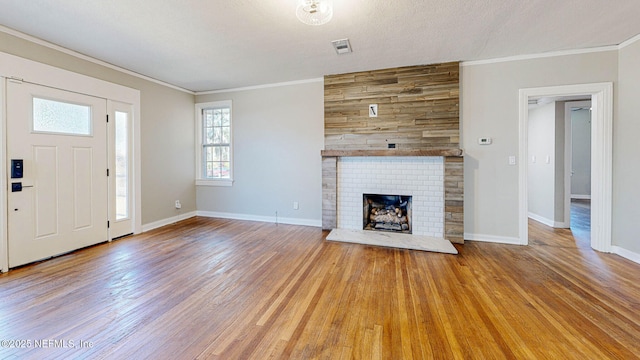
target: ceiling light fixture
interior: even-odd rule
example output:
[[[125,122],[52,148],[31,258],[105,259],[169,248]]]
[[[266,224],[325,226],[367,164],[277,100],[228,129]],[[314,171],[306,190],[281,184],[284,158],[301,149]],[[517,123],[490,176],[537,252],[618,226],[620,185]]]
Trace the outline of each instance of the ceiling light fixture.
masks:
[[[296,15],[299,20],[304,23],[310,25],[321,25],[330,21],[333,15],[333,0],[297,0]]]

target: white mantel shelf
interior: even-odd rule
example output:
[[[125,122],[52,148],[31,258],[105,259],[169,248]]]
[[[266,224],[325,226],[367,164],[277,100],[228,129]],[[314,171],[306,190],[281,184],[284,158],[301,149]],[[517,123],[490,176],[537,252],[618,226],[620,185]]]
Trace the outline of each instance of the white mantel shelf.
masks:
[[[429,149],[411,150],[389,149],[381,149],[377,150],[321,150],[321,157],[347,157],[370,156],[433,156],[456,157],[462,157],[464,152],[462,149]]]

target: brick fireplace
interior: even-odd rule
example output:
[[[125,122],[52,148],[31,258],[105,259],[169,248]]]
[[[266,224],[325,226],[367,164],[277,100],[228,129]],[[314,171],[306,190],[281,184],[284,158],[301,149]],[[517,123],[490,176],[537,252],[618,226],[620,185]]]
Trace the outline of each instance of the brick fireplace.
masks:
[[[357,230],[363,230],[363,194],[371,194],[405,196],[412,198],[411,215],[412,234],[423,235],[442,238],[444,229],[443,220],[444,191],[443,186],[443,163],[441,157],[341,157],[337,163],[337,228]]]
[[[459,123],[459,63],[414,66],[325,76],[325,148],[322,152],[322,217],[323,229],[363,229],[363,193],[412,195],[412,234],[443,238],[455,243],[463,243],[463,152],[459,147],[460,138]],[[371,104],[376,104],[377,112],[374,117],[368,111]]]
[[[367,193],[409,195],[413,198],[412,212],[413,234],[442,238],[458,243],[462,243],[461,229],[458,219],[452,212],[458,210],[458,200],[461,196],[462,150],[402,151],[393,150],[371,151],[337,151],[323,150],[323,175],[322,224],[324,229],[330,230],[336,228],[357,230],[362,228],[363,194]]]

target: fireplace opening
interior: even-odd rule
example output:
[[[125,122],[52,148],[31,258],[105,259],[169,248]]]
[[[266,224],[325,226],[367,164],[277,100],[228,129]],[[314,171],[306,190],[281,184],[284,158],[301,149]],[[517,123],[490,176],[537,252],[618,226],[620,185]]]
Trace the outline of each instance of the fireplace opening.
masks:
[[[411,223],[411,212],[412,196],[398,195],[370,194],[363,194],[363,230],[386,231],[412,234]]]

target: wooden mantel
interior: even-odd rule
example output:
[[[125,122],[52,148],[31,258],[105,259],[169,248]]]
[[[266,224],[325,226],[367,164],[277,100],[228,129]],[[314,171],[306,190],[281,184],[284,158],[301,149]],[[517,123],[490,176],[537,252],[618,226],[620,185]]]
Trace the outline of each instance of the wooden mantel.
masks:
[[[370,156],[433,156],[456,157],[463,157],[463,149],[414,149],[410,150],[390,149],[373,149],[369,150],[321,150],[321,157],[347,157]]]

